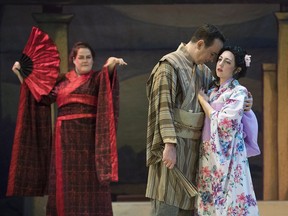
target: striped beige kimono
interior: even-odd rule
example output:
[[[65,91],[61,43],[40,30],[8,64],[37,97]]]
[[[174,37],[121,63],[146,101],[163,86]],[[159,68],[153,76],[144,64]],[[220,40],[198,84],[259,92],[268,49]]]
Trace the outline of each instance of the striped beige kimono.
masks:
[[[204,115],[198,102],[197,94],[201,87],[207,88],[212,79],[211,72],[207,66],[193,64],[192,60],[183,43],[182,43],[175,52],[168,54],[162,58],[154,68],[147,82],[147,94],[149,102],[147,137],[147,159],[146,164],[149,168],[148,179],[146,191],[146,197],[164,202],[169,205],[173,205],[182,209],[189,210],[193,209],[194,205],[194,197],[189,196],[185,191],[183,185],[175,175],[172,170],[167,169],[161,160],[164,147],[164,143],[176,143],[177,161],[176,165],[186,178],[195,183],[195,179],[198,159],[198,152],[200,141]],[[196,122],[192,122],[184,117],[183,119],[188,121],[188,126],[178,121],[179,110],[186,113],[197,113],[201,112],[202,118]]]

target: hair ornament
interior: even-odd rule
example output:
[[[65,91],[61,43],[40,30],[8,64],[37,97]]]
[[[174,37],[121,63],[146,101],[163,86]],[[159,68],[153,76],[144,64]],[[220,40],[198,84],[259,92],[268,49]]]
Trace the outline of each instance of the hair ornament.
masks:
[[[244,58],[246,66],[246,67],[250,67],[251,59],[251,55],[246,54]]]

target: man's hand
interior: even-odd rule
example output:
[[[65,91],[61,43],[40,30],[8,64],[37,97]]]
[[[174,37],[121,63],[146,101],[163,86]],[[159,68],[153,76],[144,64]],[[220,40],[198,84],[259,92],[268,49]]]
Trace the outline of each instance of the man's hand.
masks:
[[[176,163],[176,148],[175,144],[167,143],[166,142],[165,147],[163,153],[163,158],[162,160],[165,165],[168,169],[173,169],[173,168]]]
[[[253,98],[251,93],[249,91],[248,93],[248,98],[245,99],[244,104],[244,111],[250,111],[253,105]]]

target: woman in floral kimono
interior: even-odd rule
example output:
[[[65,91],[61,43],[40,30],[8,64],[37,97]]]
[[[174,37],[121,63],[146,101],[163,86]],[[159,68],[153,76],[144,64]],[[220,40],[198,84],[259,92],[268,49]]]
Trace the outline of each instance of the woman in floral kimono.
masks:
[[[14,142],[7,195],[38,196],[48,193],[47,216],[77,216],[81,215],[98,216],[113,216],[109,182],[118,181],[116,135],[119,101],[119,86],[115,65],[127,65],[122,58],[110,57],[100,71],[92,71],[95,54],[92,48],[87,43],[79,42],[73,46],[70,56],[75,68],[69,72],[56,84],[48,95],[42,95],[38,98],[32,97],[28,93],[34,83],[25,83],[25,78],[21,76],[21,65],[16,61],[12,69],[22,81],[21,90],[27,92],[22,97],[30,96],[27,100],[27,106],[19,107],[22,111],[18,116]],[[49,145],[49,127],[49,120],[42,124],[40,119],[49,119],[49,112],[42,111],[44,107],[50,108],[50,104],[56,101],[57,105],[57,116],[52,149]],[[45,76],[39,76],[39,82],[45,82]],[[40,133],[41,128],[47,128],[47,130]],[[35,142],[39,138],[39,143]]]
[[[247,152],[244,140],[245,134],[243,131],[242,117],[244,112],[244,101],[248,94],[247,89],[239,84],[238,78],[245,76],[247,68],[250,62],[250,57],[244,50],[239,47],[225,47],[219,52],[216,70],[216,76],[215,85],[209,90],[207,96],[203,91],[199,91],[198,98],[206,115],[202,138],[203,141],[200,149],[199,170],[197,181],[198,194],[196,204],[196,215],[203,216],[205,215],[214,216],[255,216],[259,215],[249,167]]]

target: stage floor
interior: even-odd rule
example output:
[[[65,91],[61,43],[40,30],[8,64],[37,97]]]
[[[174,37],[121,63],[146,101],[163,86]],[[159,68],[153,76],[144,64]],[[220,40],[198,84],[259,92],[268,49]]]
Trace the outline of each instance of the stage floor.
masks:
[[[113,204],[113,208],[114,216],[149,216],[150,214],[150,202],[114,202]],[[288,216],[288,201],[258,201],[258,204],[260,212],[260,216]]]

